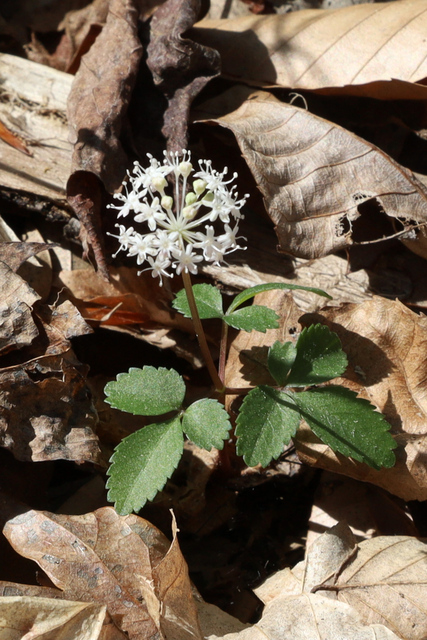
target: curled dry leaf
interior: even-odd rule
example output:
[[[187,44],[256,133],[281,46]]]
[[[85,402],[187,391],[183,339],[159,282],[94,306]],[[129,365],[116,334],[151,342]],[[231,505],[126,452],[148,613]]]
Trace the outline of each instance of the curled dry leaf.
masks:
[[[105,26],[88,53],[84,56],[71,90],[68,102],[68,117],[74,149],[71,174],[67,187],[68,200],[87,231],[87,242],[93,248],[98,266],[104,277],[108,278],[100,230],[101,226],[100,215],[106,188],[110,192],[120,185],[127,166],[127,158],[119,140],[123,121],[135,82],[142,50],[137,31],[138,13],[135,0],[111,0]]]
[[[244,157],[264,197],[266,209],[275,225],[281,250],[301,258],[313,259],[345,248],[352,244],[352,227],[361,215],[358,206],[372,199],[390,218],[397,231],[408,230],[408,238],[416,240],[416,232],[412,228],[427,224],[427,189],[411,172],[398,164],[378,148],[339,126],[292,105],[283,103],[265,92],[257,92],[249,96],[237,110],[211,121],[231,130],[234,134]]]
[[[218,52],[211,48],[199,44],[187,38],[183,38],[182,34],[192,27],[200,12],[200,0],[169,0],[159,7],[151,20],[147,64],[153,75],[154,81],[161,89],[169,101],[164,117],[164,125],[162,131],[167,140],[168,151],[179,153],[188,146],[188,127],[189,109],[194,98],[213,77],[220,74],[220,58]]]
[[[105,616],[105,607],[99,604],[75,602],[38,597],[20,596],[22,597],[0,597],[0,611],[2,640],[19,640],[45,638],[54,638],[58,640],[97,640],[100,636]]]
[[[334,10],[305,10],[278,15],[240,17],[229,20],[206,20],[197,24],[190,34],[196,41],[219,50],[221,57],[223,74],[230,78],[262,86],[280,86],[299,89],[318,90],[341,88],[341,92],[387,99],[426,99],[426,87],[422,84],[414,85],[427,77],[426,47],[424,38],[427,22],[424,0],[400,0],[402,1],[377,4],[359,4]]]
[[[304,323],[323,322],[338,334],[353,371],[352,379],[337,380],[362,394],[381,410],[392,427],[392,432],[399,446],[396,450],[397,462],[396,467],[376,471],[336,455],[316,439],[308,429],[302,429],[297,435],[295,442],[300,457],[308,463],[378,485],[406,500],[427,500],[427,474],[425,464],[427,441],[427,394],[425,382],[427,378],[427,364],[425,356],[427,345],[427,318],[416,314],[397,301],[375,297],[371,300],[358,304],[348,304],[339,309],[326,309],[318,313],[305,316],[300,320]]]
[[[64,598],[105,604],[116,625],[132,639],[163,637],[167,640],[201,640],[201,636],[187,568],[178,545],[175,528],[172,544],[152,525],[136,515],[120,516],[110,506],[82,516],[66,516],[34,511],[30,511],[11,520],[5,526],[4,533],[11,544],[20,554],[37,562],[57,587],[63,591]]]
[[[331,638],[338,640],[369,640],[374,637],[378,640],[398,640],[398,636],[385,625],[384,621],[373,623],[356,608],[340,601],[334,596],[334,592],[327,591],[313,593],[313,588],[337,574],[345,564],[351,562],[358,549],[354,542],[351,532],[345,525],[339,525],[320,537],[310,548],[305,561],[298,564],[292,571],[288,568],[278,572],[272,576],[262,585],[255,590],[256,595],[264,602],[265,606],[261,619],[254,625],[240,632],[223,636],[211,635],[212,640],[223,638],[230,640],[284,640],[307,639],[327,640]],[[405,636],[405,640],[412,640],[412,636]],[[399,610],[396,606],[396,614],[399,615]]]
[[[0,304],[0,355],[3,355],[11,350],[18,349],[30,345],[34,339],[39,334],[39,330],[33,320],[31,311],[33,304],[40,298],[28,284],[23,280],[4,262],[0,260],[0,279],[2,291],[2,300]]]
[[[85,378],[86,371],[75,358],[70,346],[70,338],[92,331],[69,300],[52,308],[40,304],[38,295],[4,262],[0,261],[0,280],[4,297],[0,310],[1,317],[0,332],[0,445],[10,449],[17,459],[38,461],[62,458],[79,461],[98,461],[100,452],[94,429],[97,419]],[[10,261],[16,267],[21,259],[16,256]],[[19,255],[26,255],[25,249]]]

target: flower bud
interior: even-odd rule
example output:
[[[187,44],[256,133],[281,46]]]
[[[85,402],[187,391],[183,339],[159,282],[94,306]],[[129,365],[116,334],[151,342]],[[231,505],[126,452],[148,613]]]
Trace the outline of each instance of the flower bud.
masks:
[[[151,183],[154,189],[163,194],[164,190],[164,189],[167,185],[167,183],[166,179],[162,176],[155,176],[151,181]]]
[[[178,169],[180,173],[183,177],[188,177],[192,171],[193,167],[191,163],[187,161],[183,161],[179,164]]]
[[[191,205],[187,206],[182,209],[182,215],[184,219],[188,221],[193,219],[196,216],[197,212],[197,208]]]
[[[193,189],[195,193],[199,196],[205,191],[207,182],[201,179],[198,179],[193,182]]]
[[[196,194],[193,192],[189,192],[186,194],[185,201],[187,205],[191,205],[195,203],[196,202],[198,198]]]
[[[161,201],[161,205],[165,210],[169,211],[172,209],[173,205],[174,202],[172,197],[166,195],[162,197]]]

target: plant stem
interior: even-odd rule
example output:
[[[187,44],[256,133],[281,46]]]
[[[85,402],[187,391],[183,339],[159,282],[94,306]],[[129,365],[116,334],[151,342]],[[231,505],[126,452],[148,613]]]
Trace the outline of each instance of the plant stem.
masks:
[[[195,331],[204,360],[211,378],[216,390],[220,393],[224,393],[225,388],[223,382],[219,376],[211,355],[207,342],[205,334],[198,312],[194,296],[190,274],[184,270],[182,276],[188,302]]]
[[[222,320],[222,325],[220,345],[219,362],[218,370],[219,376],[222,381],[225,387],[225,371],[227,351],[228,328],[228,324]]]

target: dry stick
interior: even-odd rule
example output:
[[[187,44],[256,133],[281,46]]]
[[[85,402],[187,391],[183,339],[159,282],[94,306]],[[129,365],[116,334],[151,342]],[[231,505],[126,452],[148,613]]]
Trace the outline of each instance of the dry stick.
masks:
[[[212,358],[212,356],[208,346],[205,334],[198,312],[193,292],[190,274],[184,270],[182,276],[187,298],[189,304],[191,315],[199,345],[209,373],[216,390],[223,395],[225,387],[223,382],[219,376]]]

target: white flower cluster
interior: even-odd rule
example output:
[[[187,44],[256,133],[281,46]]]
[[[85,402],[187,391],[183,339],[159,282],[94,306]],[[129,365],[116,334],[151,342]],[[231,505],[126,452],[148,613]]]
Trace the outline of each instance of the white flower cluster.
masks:
[[[238,224],[242,217],[241,210],[248,196],[239,199],[234,186],[228,187],[238,174],[226,181],[227,167],[220,173],[213,169],[210,160],[199,161],[199,171],[193,172],[190,151],[183,151],[182,155],[166,153],[162,165],[148,153],[150,165],[145,169],[136,161],[132,173],[128,173],[128,181],[124,183],[124,193],[114,194],[121,204],[108,206],[118,211],[118,219],[132,213],[134,222],[143,224],[147,232],[141,233],[132,227],[116,224],[118,235],[111,234],[121,243],[118,251],[127,251],[127,256],[135,256],[139,266],[146,262],[150,265],[141,271],[151,270],[153,277],[159,276],[161,285],[163,276],[171,277],[174,270],[178,275],[183,271],[195,274],[198,269],[198,264],[204,260],[218,264],[231,252],[242,248],[237,243]],[[171,188],[174,192],[174,198],[167,194],[168,183],[165,176],[174,173]],[[192,173],[192,182],[190,190],[189,179]],[[221,227],[219,235],[215,229]]]

